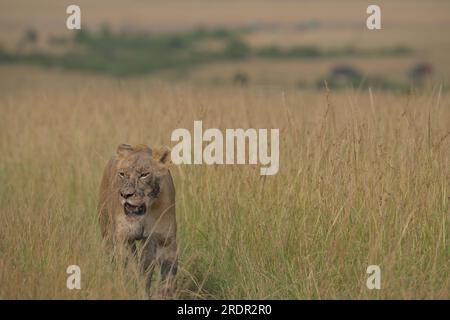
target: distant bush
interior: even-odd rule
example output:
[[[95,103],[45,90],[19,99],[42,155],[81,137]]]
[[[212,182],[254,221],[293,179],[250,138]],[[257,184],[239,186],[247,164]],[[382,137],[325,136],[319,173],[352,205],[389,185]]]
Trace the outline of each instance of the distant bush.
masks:
[[[323,55],[323,53],[318,48],[310,46],[306,46],[302,47],[295,47],[290,49],[286,51],[286,56],[292,58],[310,58],[319,57]]]
[[[256,53],[259,57],[266,58],[310,58],[321,57],[325,54],[319,49],[313,46],[298,46],[286,49],[275,46],[271,45],[273,46],[264,47],[256,51]]]
[[[224,58],[233,59],[238,59],[247,57],[250,55],[251,51],[250,47],[242,41],[235,39],[233,39],[228,42],[224,51],[223,56]]]
[[[10,54],[4,50],[4,49],[0,47],[0,64],[5,63],[11,63],[16,61],[16,57],[15,59],[14,55]]]
[[[319,58],[328,58],[348,56],[388,56],[407,55],[413,53],[412,49],[403,46],[391,48],[371,49],[366,49],[356,48],[352,46],[348,46],[341,48],[327,49],[323,49],[313,46],[297,46],[289,48],[283,48],[273,45],[265,47],[256,50],[256,55],[262,58],[284,59]]]
[[[19,54],[9,54],[4,51],[0,52],[0,62],[7,63],[21,62],[96,72],[110,74],[116,76],[124,76],[150,73],[165,69],[176,69],[185,70],[196,65],[220,61],[238,60],[253,57],[258,57],[266,59],[293,59],[324,58],[353,55],[396,55],[411,52],[405,47],[400,47],[376,50],[358,49],[351,47],[324,50],[314,46],[296,46],[288,48],[282,48],[275,46],[270,46],[257,49],[252,48],[242,39],[242,30],[232,30],[223,28],[209,29],[201,27],[189,31],[176,33],[118,32],[111,29],[107,25],[103,25],[98,31],[91,31],[85,28],[76,32],[72,38],[63,38],[51,39],[50,44],[63,45],[74,44],[76,49],[72,46],[64,53],[59,55],[37,52],[29,53],[19,50]],[[197,45],[205,40],[213,40],[222,44],[221,50],[207,48]],[[30,34],[28,38],[33,39],[34,35]]]
[[[264,47],[256,51],[256,54],[261,57],[264,58],[278,58],[283,56],[283,51],[278,47],[273,45],[271,46]]]

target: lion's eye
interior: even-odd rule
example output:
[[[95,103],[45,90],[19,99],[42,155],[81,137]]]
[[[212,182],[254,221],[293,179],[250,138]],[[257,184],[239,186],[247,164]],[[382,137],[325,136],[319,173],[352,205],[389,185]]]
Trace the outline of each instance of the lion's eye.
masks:
[[[141,179],[143,179],[147,178],[150,174],[148,173],[142,173],[140,176]]]
[[[124,172],[120,172],[118,173],[119,177],[123,178],[125,175],[125,173]]]

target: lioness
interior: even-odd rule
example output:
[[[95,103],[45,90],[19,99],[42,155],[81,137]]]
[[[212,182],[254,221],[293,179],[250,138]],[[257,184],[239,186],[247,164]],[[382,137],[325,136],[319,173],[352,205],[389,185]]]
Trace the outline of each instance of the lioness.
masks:
[[[98,207],[100,224],[103,237],[115,253],[120,252],[139,256],[139,261],[146,276],[146,291],[149,292],[153,270],[156,263],[160,265],[161,275],[161,286],[158,294],[165,294],[172,289],[174,277],[177,271],[177,258],[175,200],[175,189],[169,169],[170,159],[170,149],[165,147],[154,151],[145,145],[132,146],[125,144],[120,144],[117,149],[116,155],[109,161],[105,168],[100,188]],[[141,241],[142,245],[137,255],[136,241]]]

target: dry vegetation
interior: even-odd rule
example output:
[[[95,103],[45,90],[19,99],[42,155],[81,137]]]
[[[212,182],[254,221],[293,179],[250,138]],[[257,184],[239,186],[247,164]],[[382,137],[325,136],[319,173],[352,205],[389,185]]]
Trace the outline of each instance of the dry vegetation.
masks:
[[[260,177],[258,168],[250,166],[177,166],[172,169],[177,191],[177,213],[179,224],[180,264],[177,297],[202,298],[440,298],[449,299],[450,100],[438,87],[405,95],[348,91],[314,93],[255,87],[205,87],[167,84],[143,79],[122,81],[83,75],[69,75],[2,66],[0,105],[2,120],[0,131],[0,298],[143,298],[143,289],[134,270],[111,265],[101,247],[95,207],[102,168],[119,143],[169,144],[172,130],[179,127],[192,128],[193,120],[202,119],[204,127],[234,128],[241,127],[280,128],[280,172],[275,176]],[[366,289],[366,267],[376,263],[382,267],[382,291]],[[82,291],[66,289],[66,267],[72,264],[80,265],[82,272]]]
[[[414,56],[377,58],[346,57],[325,59],[264,61],[256,58],[234,62],[219,62],[199,67],[185,75],[160,72],[150,77],[119,79],[21,66],[0,66],[0,299],[143,299],[143,284],[134,266],[112,265],[102,248],[96,209],[98,188],[104,165],[120,143],[159,145],[170,145],[171,130],[182,127],[192,130],[193,120],[202,120],[204,128],[280,128],[280,172],[275,176],[260,176],[257,166],[174,166],[172,170],[177,191],[177,214],[179,229],[180,265],[175,298],[372,299],[450,299],[450,93],[436,85],[406,94],[383,91],[299,91],[298,82],[312,82],[338,64],[351,64],[368,74],[381,73],[393,77],[404,76],[409,68],[421,60],[433,64],[436,83],[448,85],[450,40],[441,33],[450,26],[449,1],[381,0],[383,30],[371,33],[364,28],[366,1],[285,1],[134,1],[125,7],[122,0],[80,1],[83,27],[94,30],[105,23],[116,30],[177,31],[203,26],[233,28],[259,22],[276,26],[246,35],[246,39],[254,48],[273,44],[282,46],[305,45],[334,48],[349,45],[359,48],[377,48],[405,45],[414,49]],[[3,0],[0,4],[0,46],[14,51],[28,27],[38,31],[37,49],[50,50],[49,36],[72,35],[64,26],[68,1]],[[366,267],[373,264],[382,266],[382,291],[366,289]],[[82,267],[81,291],[66,289],[66,268],[73,263]],[[228,86],[235,72],[248,73],[250,80],[248,87]],[[299,32],[294,26],[304,21],[314,21],[320,28]]]

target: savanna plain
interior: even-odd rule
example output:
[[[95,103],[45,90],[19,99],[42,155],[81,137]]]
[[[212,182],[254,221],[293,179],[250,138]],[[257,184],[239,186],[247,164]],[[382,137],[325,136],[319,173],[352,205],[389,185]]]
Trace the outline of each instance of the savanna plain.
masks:
[[[170,140],[173,129],[186,128],[192,132],[194,120],[202,120],[204,128],[274,128],[280,130],[278,174],[261,177],[258,165],[171,165],[175,185],[179,252],[179,266],[173,298],[200,299],[450,299],[450,144],[449,39],[443,33],[450,25],[448,1],[382,1],[383,30],[371,32],[365,28],[366,1],[240,1],[238,8],[230,1],[134,1],[125,7],[121,0],[80,1],[84,34],[75,35],[64,27],[66,1],[4,1],[0,5],[0,299],[145,299],[144,284],[135,264],[112,263],[102,244],[96,207],[103,168],[120,143],[175,146]],[[365,76],[383,77],[384,88],[350,85],[339,88],[315,83],[335,66],[350,65]],[[433,67],[433,80],[418,86],[410,85],[407,70],[422,62]],[[124,60],[132,68],[139,56],[152,73],[115,76],[114,70],[124,71]],[[366,285],[368,265],[381,267],[381,290],[369,290]],[[81,268],[81,290],[69,290],[66,284],[70,264]],[[189,32],[199,26],[226,28],[213,37]],[[133,35],[134,29],[149,31],[144,44],[122,35]],[[65,37],[70,45],[63,48],[51,43],[51,36]],[[196,52],[209,52],[209,63],[197,58]],[[167,69],[186,55],[193,60]],[[204,50],[204,45],[215,47],[219,38],[219,51]],[[176,49],[172,55],[166,54],[167,43]],[[145,58],[156,51],[160,61]],[[159,37],[159,31],[181,33]],[[100,29],[103,22],[112,29]],[[235,34],[243,26],[247,31]],[[287,57],[284,52],[298,54]]]
[[[146,143],[152,146],[170,145],[170,133],[177,128],[192,128],[193,120],[202,119],[204,127],[229,128],[280,128],[280,171],[275,176],[260,176],[258,166],[234,165],[181,165],[172,167],[177,193],[180,265],[175,298],[292,298],[296,299],[331,298],[449,298],[449,259],[450,99],[438,87],[402,94],[371,91],[308,92],[250,87],[202,87],[140,79],[124,81],[100,77],[6,67],[2,67],[2,79],[0,143],[1,150],[0,298],[61,298],[66,299],[143,298],[144,290],[136,269],[111,264],[102,248],[96,209],[97,194],[103,167],[119,143]],[[382,290],[367,290],[366,267],[379,264],[382,271]],[[82,290],[67,290],[66,267],[79,264],[82,272]]]

